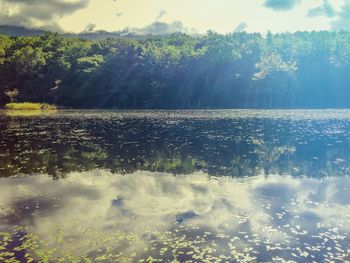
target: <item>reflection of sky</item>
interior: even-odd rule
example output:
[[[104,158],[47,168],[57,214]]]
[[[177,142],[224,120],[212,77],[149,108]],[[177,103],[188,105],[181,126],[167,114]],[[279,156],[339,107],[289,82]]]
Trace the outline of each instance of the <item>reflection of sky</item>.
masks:
[[[175,176],[161,173],[139,172],[129,175],[112,174],[103,170],[81,173],[72,173],[64,180],[52,181],[46,175],[18,178],[2,178],[0,186],[1,227],[12,224],[29,225],[32,232],[36,233],[44,239],[47,235],[47,231],[53,224],[68,228],[72,219],[79,219],[84,224],[100,230],[117,225],[118,230],[131,232],[141,237],[147,229],[151,231],[174,231],[177,225],[185,225],[198,227],[197,235],[202,235],[206,232],[219,236],[223,234],[228,235],[228,239],[237,238],[236,249],[240,250],[240,246],[247,245],[254,248],[257,258],[263,260],[271,260],[273,256],[292,259],[322,260],[334,257],[344,258],[350,243],[350,198],[347,194],[350,188],[350,181],[348,177],[327,178],[321,180],[309,178],[296,178],[285,176],[261,176],[244,179],[234,179],[227,177],[210,177],[205,174],[199,173],[183,176]]]

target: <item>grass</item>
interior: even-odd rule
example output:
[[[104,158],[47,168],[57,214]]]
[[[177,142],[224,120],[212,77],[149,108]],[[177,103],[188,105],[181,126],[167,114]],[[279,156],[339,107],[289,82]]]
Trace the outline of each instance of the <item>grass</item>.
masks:
[[[5,108],[8,110],[55,110],[58,108],[54,105],[52,105],[45,103],[35,103],[27,102],[24,102],[20,103],[9,103],[5,105]]]

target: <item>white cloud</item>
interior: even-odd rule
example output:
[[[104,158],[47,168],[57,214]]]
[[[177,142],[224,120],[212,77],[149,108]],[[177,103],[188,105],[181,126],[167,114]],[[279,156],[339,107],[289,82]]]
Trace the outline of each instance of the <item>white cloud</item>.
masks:
[[[338,13],[346,0],[282,0],[244,0],[218,0],[214,1],[192,0],[150,0],[146,1],[132,0],[105,1],[97,0],[82,0],[68,1],[50,0],[46,1],[32,0],[0,0],[0,24],[6,24],[44,26],[56,26],[68,31],[79,32],[84,31],[87,24],[94,24],[96,30],[120,31],[126,28],[139,29],[150,29],[151,24],[157,32],[158,26],[154,22],[160,22],[172,27],[174,22],[182,24],[184,28],[193,28],[201,34],[211,30],[223,33],[229,33],[243,21],[250,26],[244,29],[249,32],[265,32],[269,30],[273,32],[321,30],[330,29],[332,23],[333,29],[346,26],[345,16]],[[333,16],[333,10],[337,14]]]
[[[337,30],[350,30],[350,3],[345,3],[342,7],[340,11],[338,12],[337,13],[335,20],[334,19],[331,23],[332,29]]]
[[[308,11],[308,15],[309,17],[322,16],[332,17],[336,15],[336,12],[331,3],[330,0],[323,0],[323,2],[321,6],[314,8],[313,8]]]

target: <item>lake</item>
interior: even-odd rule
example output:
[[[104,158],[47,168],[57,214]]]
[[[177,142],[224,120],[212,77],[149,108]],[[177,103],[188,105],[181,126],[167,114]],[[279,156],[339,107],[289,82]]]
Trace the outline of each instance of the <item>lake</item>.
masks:
[[[20,262],[46,262],[169,262],[173,261],[202,262],[282,262],[290,260],[296,262],[344,262],[350,259],[350,110],[275,110],[130,111],[79,110],[62,110],[52,113],[28,114],[0,111],[0,261],[15,259]]]

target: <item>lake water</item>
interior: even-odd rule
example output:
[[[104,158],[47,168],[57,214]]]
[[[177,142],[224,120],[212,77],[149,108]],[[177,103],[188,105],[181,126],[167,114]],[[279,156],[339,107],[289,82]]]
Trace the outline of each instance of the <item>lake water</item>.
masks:
[[[345,262],[350,258],[350,110],[255,111],[243,110],[199,111],[80,111],[72,110],[43,114],[26,114],[0,111],[0,263],[12,258],[22,262],[38,261],[59,262],[159,262],[175,261],[204,262],[283,262],[288,260],[296,262]]]

